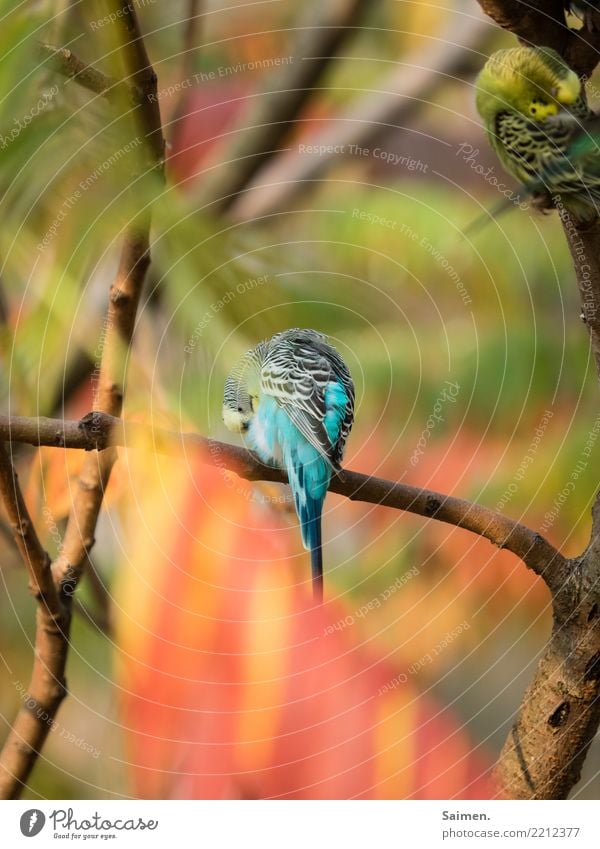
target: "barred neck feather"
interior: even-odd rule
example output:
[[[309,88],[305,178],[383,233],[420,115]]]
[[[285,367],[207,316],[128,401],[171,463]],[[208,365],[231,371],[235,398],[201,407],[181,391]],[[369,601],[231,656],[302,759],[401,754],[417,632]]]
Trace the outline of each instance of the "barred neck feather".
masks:
[[[225,383],[224,394],[224,403],[231,403],[235,402],[241,389],[250,394],[254,394],[258,391],[261,367],[269,344],[263,341],[245,354],[232,369]]]

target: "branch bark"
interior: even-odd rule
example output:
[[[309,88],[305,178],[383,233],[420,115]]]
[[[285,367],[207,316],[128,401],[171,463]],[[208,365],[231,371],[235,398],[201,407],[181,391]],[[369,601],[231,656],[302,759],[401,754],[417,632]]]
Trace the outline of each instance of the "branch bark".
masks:
[[[121,414],[125,386],[125,375],[128,349],[131,343],[136,315],[147,269],[150,263],[150,210],[145,210],[129,226],[125,234],[117,276],[111,285],[106,322],[106,333],[102,357],[98,387],[97,410],[116,416]],[[59,585],[77,583],[83,571],[88,554],[94,543],[94,533],[106,488],[116,457],[114,447],[100,452],[94,452],[87,458],[80,476],[79,485],[65,532],[63,548],[52,567],[55,580]],[[157,77],[149,61],[134,8],[130,3],[113,0],[111,4],[124,30],[122,57],[127,76],[141,94],[137,119],[151,152],[151,162],[163,174],[165,141],[163,137],[157,93]]]
[[[582,75],[589,77],[597,64],[600,51],[600,32],[591,32],[585,28],[578,30],[570,30],[566,23],[564,7],[564,0],[495,0],[478,0],[481,7],[498,25],[516,35],[523,43],[551,47],[561,54],[572,68]]]
[[[500,795],[518,799],[566,798],[579,779],[582,765],[600,722],[600,492],[593,510],[591,539],[585,553],[569,562],[562,585],[552,587],[553,625],[551,638],[540,660],[533,680],[524,696],[496,767],[496,776]],[[554,47],[580,75],[590,76],[600,57],[600,32],[573,31],[566,27],[562,0],[523,3],[516,0],[479,0],[481,6],[499,25],[511,31],[524,42]],[[573,261],[582,304],[582,317],[589,330],[596,367],[600,378],[600,221],[585,229],[578,229],[561,203],[557,205]]]
[[[125,235],[118,273],[110,288],[106,325],[106,333],[98,386],[97,409],[114,415],[120,415],[125,387],[125,370],[127,353],[132,337],[135,318],[145,276],[150,261],[149,244],[149,221],[133,223]],[[65,532],[62,550],[52,566],[55,579],[59,584],[78,582],[83,571],[88,553],[94,544],[94,533],[106,488],[116,457],[115,449],[110,447],[100,452],[94,451],[86,458]]]
[[[500,513],[466,500],[344,469],[342,474],[331,479],[330,491],[351,499],[403,510],[460,527],[482,536],[497,546],[511,551],[546,582],[553,592],[559,592],[569,574],[569,562],[540,534]],[[207,463],[231,471],[248,480],[287,483],[285,472],[262,464],[250,451],[196,434],[155,429],[139,423],[126,423],[121,419],[94,411],[78,421],[51,419],[0,416],[0,437],[33,445],[45,445],[105,452],[117,446],[131,446],[141,439],[147,444],[152,444],[157,453],[182,454],[200,448]]]
[[[84,88],[111,101],[115,99],[116,93],[125,90],[130,100],[135,101],[139,99],[137,92],[125,83],[107,75],[85,63],[69,49],[57,47],[44,43],[40,43],[39,48],[42,61],[46,63],[56,72],[76,82]]]
[[[21,690],[22,702],[0,754],[0,798],[13,799],[20,795],[51,727],[51,721],[66,694],[65,668],[67,655],[70,618],[68,599],[59,595],[53,581],[49,557],[41,545],[30,517],[11,460],[4,443],[0,443],[0,491],[15,540],[29,574],[30,590],[37,601],[34,659],[30,682],[27,691]]]
[[[500,794],[506,798],[527,799],[565,799],[579,780],[582,766],[600,721],[600,493],[593,511],[592,534],[590,544],[582,556],[570,561],[566,579],[561,587],[553,592],[553,626],[551,638],[538,664],[534,678],[524,695],[512,729],[505,743],[496,768],[496,776]]]

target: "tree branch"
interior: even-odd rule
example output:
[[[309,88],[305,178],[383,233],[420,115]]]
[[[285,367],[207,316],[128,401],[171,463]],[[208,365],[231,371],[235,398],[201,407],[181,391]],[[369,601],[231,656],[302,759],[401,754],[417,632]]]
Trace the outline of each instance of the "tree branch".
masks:
[[[528,44],[551,47],[561,54],[572,68],[582,75],[589,77],[597,64],[600,50],[600,32],[591,32],[585,28],[578,30],[571,30],[566,23],[564,8],[564,0],[514,0],[478,0],[481,7],[498,25],[514,34],[523,42]]]
[[[30,517],[6,447],[2,441],[0,445],[0,491],[15,540],[29,574],[30,590],[37,600],[36,627],[33,668],[27,692],[22,692],[22,702],[0,754],[0,799],[11,799],[19,796],[51,727],[51,720],[66,694],[65,666],[67,654],[70,614],[66,598],[64,604],[53,583],[49,557],[41,545]]]
[[[198,42],[200,31],[202,0],[187,0],[187,9],[185,19],[183,35],[182,80],[190,79],[194,71],[196,54],[198,49]]]
[[[51,568],[46,555],[36,543],[26,516],[16,524],[11,518],[24,547],[29,554],[30,574],[35,586],[39,586],[41,599],[37,612],[36,647],[30,689],[20,709],[0,755],[0,798],[13,798],[19,795],[38,756],[66,690],[64,675],[67,657],[71,604],[65,604],[62,612],[56,599],[70,600],[86,564],[105,490],[116,456],[115,447],[102,451],[94,451],[86,458],[67,524],[62,549]],[[150,210],[145,208],[130,224],[125,233],[118,271],[110,290],[98,393],[98,407],[106,412],[119,415],[122,408],[126,363],[144,278],[149,262]],[[138,94],[135,117],[150,150],[152,172],[163,173],[164,147],[157,94],[157,79],[147,56],[133,4],[124,0],[110,0],[109,6],[123,31],[121,51],[126,72]],[[72,77],[106,92],[106,82],[74,59],[70,51],[59,51],[53,61],[60,60],[61,71],[73,71]],[[2,493],[8,499],[11,489],[18,492],[14,475],[0,456],[0,471],[3,480]],[[7,507],[18,518],[22,504],[8,500]]]
[[[500,795],[510,798],[566,798],[577,781],[588,750],[600,724],[600,493],[593,510],[591,539],[585,553],[569,562],[562,585],[552,587],[553,625],[551,638],[538,664],[534,678],[524,695],[513,725],[497,763],[496,776]],[[566,27],[562,0],[537,0],[526,3],[513,0],[479,0],[481,7],[499,23],[527,43],[554,47],[580,75],[589,76],[597,64],[600,45],[600,32],[573,31]],[[600,221],[585,229],[578,229],[558,198],[556,202],[573,261],[582,304],[582,317],[588,327],[597,370],[600,377]]]
[[[563,207],[560,211],[564,232],[566,236],[574,267],[581,300],[582,310],[581,317],[589,330],[592,349],[599,379],[600,379],[600,221],[596,220],[590,227],[581,229],[577,227]]]
[[[114,100],[116,93],[123,90],[127,90],[129,99],[136,102],[140,99],[137,92],[125,83],[107,75],[86,64],[73,53],[70,49],[58,47],[41,42],[39,49],[43,61],[56,72],[76,82],[88,90],[109,100]]]
[[[124,395],[127,354],[131,342],[136,314],[147,269],[150,263],[149,235],[150,231],[150,212],[146,211],[130,224],[125,234],[117,276],[111,285],[106,322],[107,328],[103,350],[98,387],[97,409],[115,416],[120,415]],[[88,553],[94,543],[94,534],[105,490],[117,455],[113,447],[99,453],[95,451],[86,459],[65,532],[63,548],[53,565],[54,578],[59,584],[79,582]],[[139,106],[138,121],[151,149],[154,165],[162,172],[164,161],[164,145],[157,94],[157,79],[148,58],[133,5],[119,0],[112,0],[111,6],[119,13],[118,19],[124,29],[123,62],[128,76],[143,95]]]
[[[553,593],[553,626],[551,638],[538,664],[534,678],[524,695],[512,729],[505,743],[496,767],[496,777],[500,794],[507,798],[528,799],[565,799],[579,780],[582,767],[600,721],[600,492],[593,511],[591,542],[582,556],[570,562],[566,579],[561,588]]]
[[[568,561],[541,535],[504,515],[483,506],[462,499],[344,469],[342,474],[331,479],[330,491],[350,499],[403,510],[460,527],[482,536],[497,546],[511,551],[546,582],[552,591],[559,592],[569,572]],[[142,439],[160,453],[178,454],[201,448],[207,463],[234,472],[245,479],[287,483],[287,476],[280,470],[264,465],[250,452],[242,448],[194,434],[155,429],[139,423],[126,423],[121,419],[94,411],[78,421],[0,416],[0,437],[35,445],[46,445],[87,450],[104,450],[109,446],[129,446]]]
[[[49,557],[40,542],[30,517],[9,455],[4,444],[0,441],[0,494],[4,503],[11,529],[18,549],[26,566],[29,576],[29,589],[33,596],[42,603],[51,614],[58,617],[62,615],[63,608],[52,580]]]

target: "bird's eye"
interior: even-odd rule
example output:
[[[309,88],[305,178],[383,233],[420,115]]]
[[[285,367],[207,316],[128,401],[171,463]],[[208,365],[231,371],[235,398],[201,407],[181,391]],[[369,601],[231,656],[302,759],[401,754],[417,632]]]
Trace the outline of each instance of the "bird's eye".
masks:
[[[551,111],[548,109],[549,105],[548,102],[541,99],[536,99],[530,103],[530,107],[529,110],[531,115],[536,115],[541,113],[543,117],[547,111]]]
[[[238,411],[238,412],[242,413],[243,412],[243,408],[240,406],[239,405],[237,409]]]

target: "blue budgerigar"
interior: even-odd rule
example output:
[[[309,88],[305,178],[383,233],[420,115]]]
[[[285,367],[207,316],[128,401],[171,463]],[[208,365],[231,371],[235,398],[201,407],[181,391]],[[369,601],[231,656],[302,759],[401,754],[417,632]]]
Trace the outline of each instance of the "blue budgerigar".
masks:
[[[323,599],[323,573],[321,537],[321,513],[332,474],[340,470],[346,441],[353,423],[354,387],[348,368],[338,353],[321,333],[306,329],[292,329],[277,334],[267,341],[261,342],[244,356],[227,378],[224,391],[223,420],[230,431],[244,433],[248,447],[265,463],[287,471],[301,528],[304,546],[311,552],[312,577],[315,599]]]

